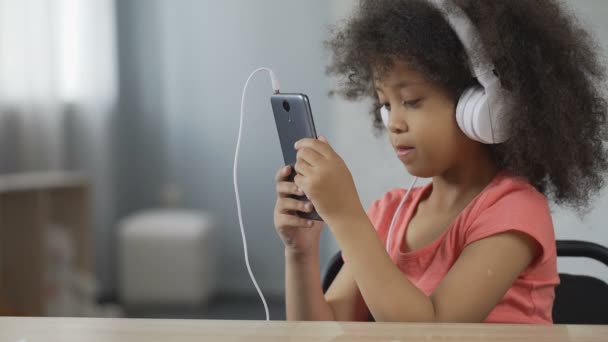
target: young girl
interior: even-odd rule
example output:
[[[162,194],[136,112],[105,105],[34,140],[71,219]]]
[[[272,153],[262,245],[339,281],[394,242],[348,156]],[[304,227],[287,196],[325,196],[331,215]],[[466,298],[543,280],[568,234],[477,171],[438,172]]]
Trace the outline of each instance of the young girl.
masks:
[[[606,129],[607,106],[603,97],[604,67],[599,63],[591,37],[577,25],[575,18],[552,0],[489,1],[483,0],[451,0],[452,5],[463,11],[479,33],[479,39],[510,102],[502,124],[509,139],[497,144],[483,144],[468,137],[459,126],[454,111],[464,90],[479,84],[470,67],[471,59],[457,34],[437,6],[426,0],[362,0],[357,11],[327,43],[334,55],[328,72],[345,80],[338,91],[349,99],[370,97],[375,103],[372,113],[376,127],[381,128],[380,108],[389,112],[387,126],[389,140],[408,172],[414,176],[432,178],[432,182],[407,194],[407,189],[392,189],[365,211],[360,201],[349,170],[324,138],[300,140],[295,147],[298,151],[295,182],[286,182],[292,167],[286,166],[277,172],[277,200],[274,216],[275,226],[285,245],[287,318],[291,320],[366,320],[371,314],[376,321],[551,323],[554,289],[558,282],[555,239],[547,198],[584,212],[591,195],[601,189],[608,158],[602,139]],[[314,206],[338,241],[345,263],[325,295],[321,288],[318,248],[322,224],[297,217],[295,211],[310,212]],[[287,196],[306,193],[311,202],[299,202]],[[402,210],[397,209],[406,195]]]

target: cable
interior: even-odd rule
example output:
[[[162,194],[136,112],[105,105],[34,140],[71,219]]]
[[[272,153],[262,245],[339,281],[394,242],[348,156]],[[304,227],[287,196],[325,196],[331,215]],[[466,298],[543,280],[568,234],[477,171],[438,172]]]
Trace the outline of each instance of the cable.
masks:
[[[391,221],[390,227],[388,233],[386,241],[386,250],[390,257],[391,251],[391,238],[394,227],[394,225],[401,209],[407,199],[408,198],[411,191],[415,185],[419,177],[415,177],[404,197],[402,199]]]
[[[265,310],[266,320],[270,320],[269,310],[264,296],[254,276],[249,262],[247,245],[242,216],[238,186],[237,177],[238,159],[242,134],[244,111],[244,105],[247,87],[252,77],[258,72],[263,71],[267,71],[270,75],[273,91],[275,94],[279,94],[279,83],[273,71],[268,68],[263,67],[255,70],[250,74],[244,86],[242,93],[240,112],[240,119],[237,143],[233,169],[233,179],[237,204],[238,217],[241,231],[246,266],[250,277],[262,301]]]

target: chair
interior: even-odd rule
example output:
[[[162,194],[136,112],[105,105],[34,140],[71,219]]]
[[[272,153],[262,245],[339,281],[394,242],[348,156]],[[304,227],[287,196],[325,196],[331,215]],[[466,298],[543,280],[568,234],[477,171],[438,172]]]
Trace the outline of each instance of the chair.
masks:
[[[561,284],[556,288],[554,305],[553,310],[553,319],[555,324],[608,324],[608,284],[596,278],[589,276],[559,273]],[[557,253],[558,257],[584,257],[593,259],[601,262],[608,266],[608,248],[591,242],[566,240],[559,240],[557,243]]]
[[[326,271],[322,280],[322,285],[323,293],[326,293],[330,286],[333,281],[339,272],[343,265],[343,261],[341,251],[339,251],[328,261],[328,267]]]
[[[555,289],[555,300],[553,308],[553,320],[555,324],[608,324],[608,284],[596,278],[588,276],[559,273],[561,284]],[[564,240],[557,240],[557,257],[585,257],[594,259],[603,263],[608,266],[608,248],[591,242]],[[325,294],[344,263],[339,250],[330,260],[323,278],[322,287]]]

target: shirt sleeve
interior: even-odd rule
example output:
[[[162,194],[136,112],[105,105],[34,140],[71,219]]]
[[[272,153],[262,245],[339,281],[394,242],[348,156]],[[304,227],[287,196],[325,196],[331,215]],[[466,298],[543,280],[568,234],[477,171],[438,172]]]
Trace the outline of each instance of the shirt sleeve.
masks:
[[[492,203],[482,211],[466,230],[464,246],[491,236],[511,231],[515,231],[525,234],[535,240],[541,246],[541,252],[536,261],[541,263],[555,257],[556,253],[554,229],[547,200],[545,196],[536,191],[532,186],[499,191],[488,199]]]

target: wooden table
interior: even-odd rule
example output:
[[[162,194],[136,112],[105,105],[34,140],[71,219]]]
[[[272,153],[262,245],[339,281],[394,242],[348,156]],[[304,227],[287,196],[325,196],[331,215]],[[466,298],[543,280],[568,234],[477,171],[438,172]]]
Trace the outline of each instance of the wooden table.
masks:
[[[571,341],[608,341],[608,326],[557,326],[466,324],[423,324],[367,323],[308,322],[192,320],[138,319],[64,318],[24,318],[2,317],[0,321],[0,342],[115,342],[119,341],[142,342],[170,341],[174,342],[209,341],[443,341],[499,341],[503,342],[514,341],[554,342]]]

